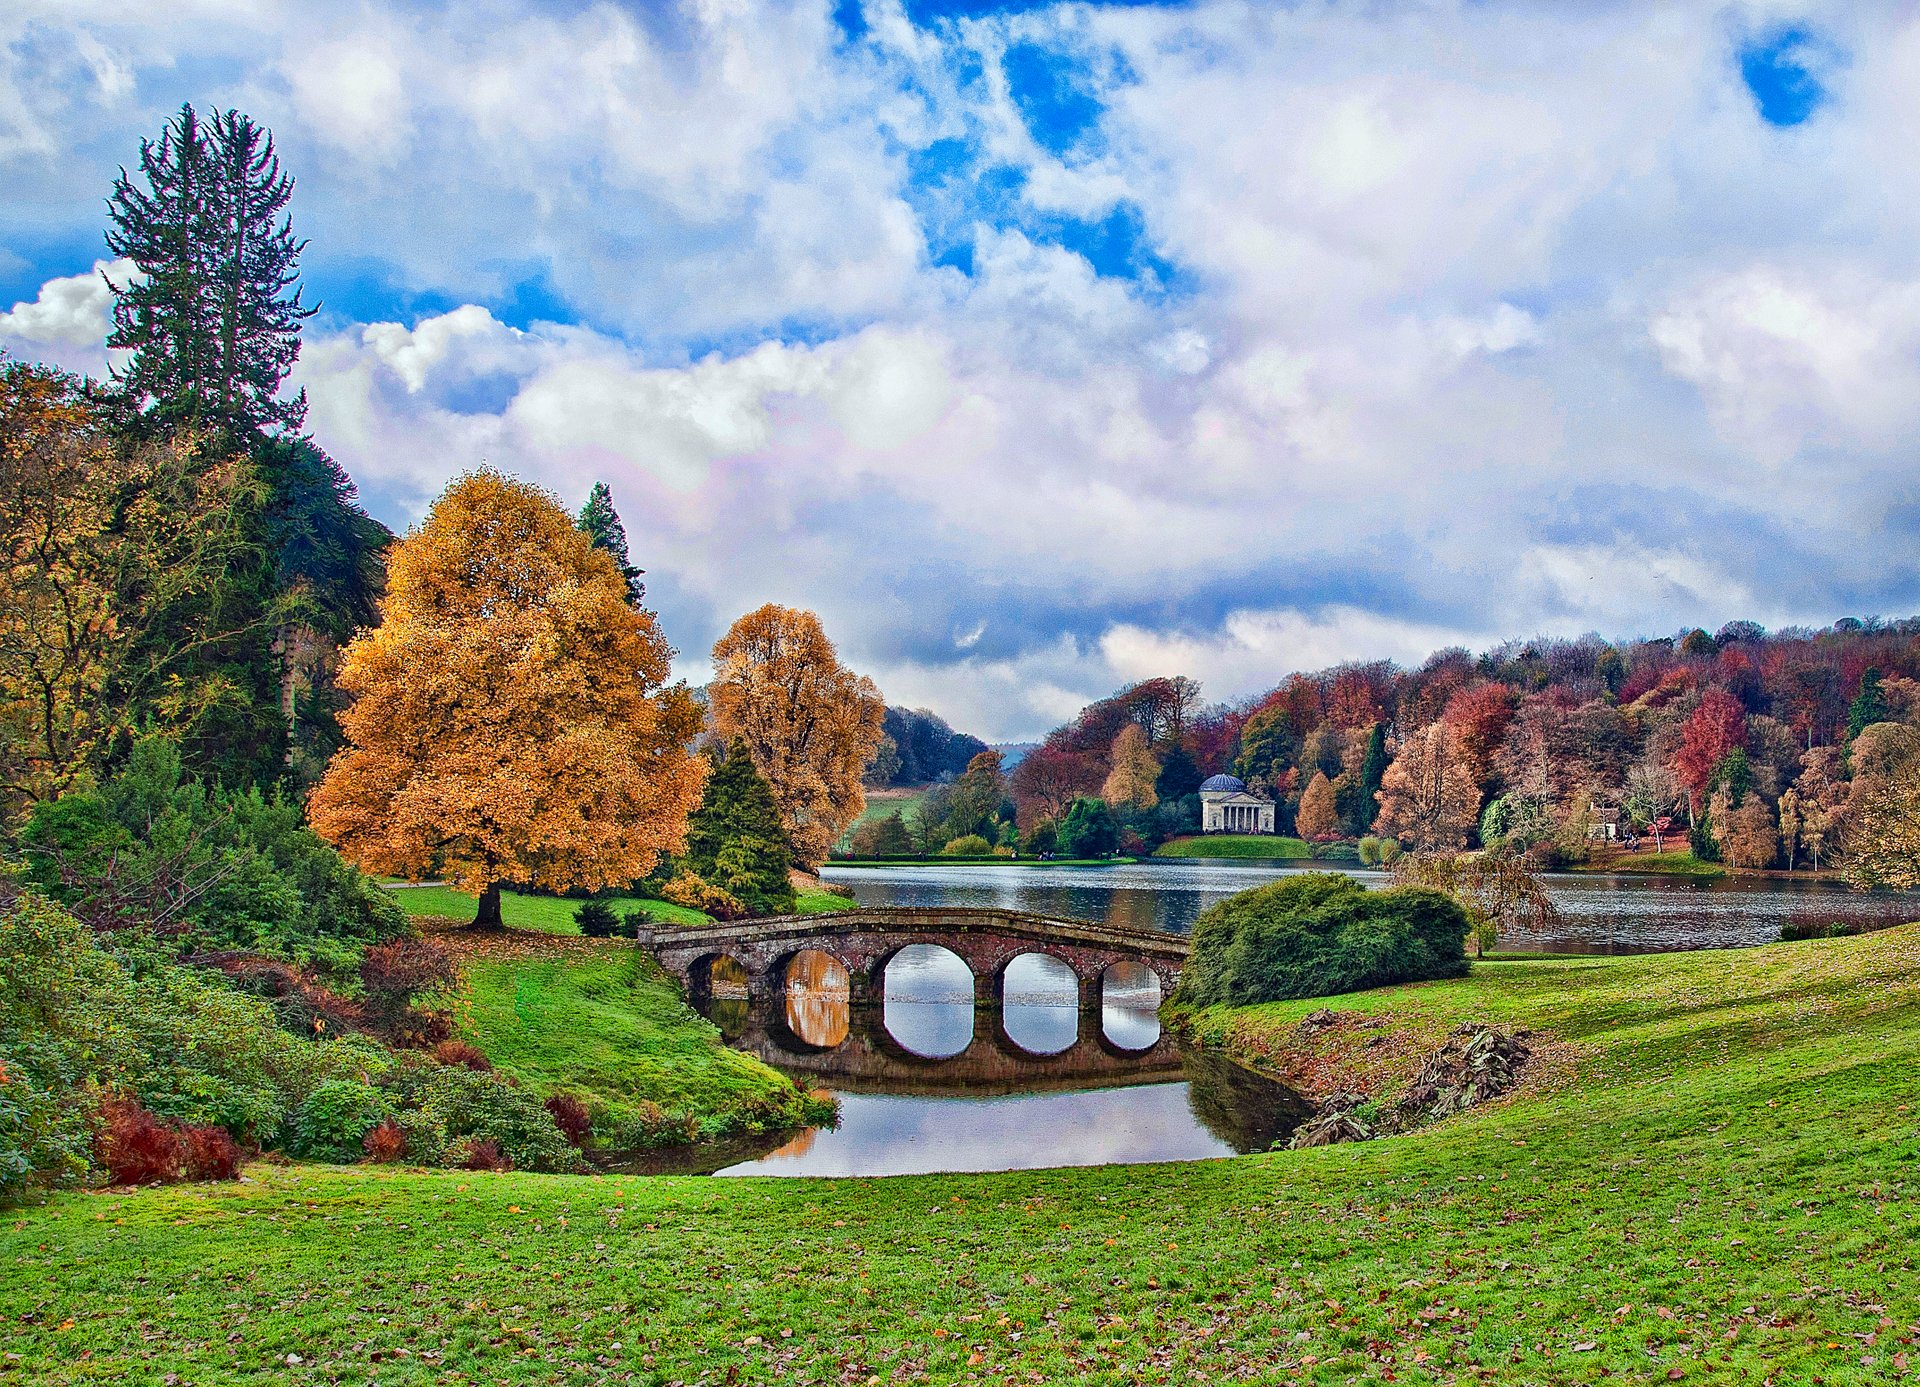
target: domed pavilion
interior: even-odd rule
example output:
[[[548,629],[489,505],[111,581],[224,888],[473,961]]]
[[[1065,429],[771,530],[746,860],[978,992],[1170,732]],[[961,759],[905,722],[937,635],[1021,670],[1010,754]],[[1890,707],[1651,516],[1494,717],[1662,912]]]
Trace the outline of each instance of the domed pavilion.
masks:
[[[1211,777],[1202,783],[1199,790],[1202,832],[1255,835],[1272,835],[1275,831],[1275,805],[1272,800],[1250,791],[1242,780],[1232,775],[1220,774]]]

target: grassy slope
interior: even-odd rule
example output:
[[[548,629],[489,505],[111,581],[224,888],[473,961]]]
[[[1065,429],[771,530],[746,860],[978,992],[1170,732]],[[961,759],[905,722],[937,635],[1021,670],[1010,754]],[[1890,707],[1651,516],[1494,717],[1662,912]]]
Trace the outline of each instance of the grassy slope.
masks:
[[[574,915],[580,902],[552,897],[502,892],[502,916],[508,928],[566,935],[579,934]],[[474,918],[474,898],[445,887],[408,887],[392,892],[410,916],[466,922]],[[644,908],[661,921],[672,924],[701,924],[712,920],[706,913],[670,902],[638,897],[619,897],[608,900],[617,914],[631,907]],[[827,892],[811,891],[797,893],[796,913],[824,913],[850,908],[851,902]]]
[[[601,1131],[634,1117],[644,1102],[654,1104],[670,1117],[692,1117],[706,1137],[724,1136],[790,1111],[798,1096],[789,1081],[759,1061],[724,1046],[716,1029],[686,1005],[675,982],[630,943],[524,935],[465,937],[453,931],[442,936],[458,951],[466,984],[460,1008],[460,1032],[502,1069],[542,1096],[561,1088],[588,1099]]]
[[[1727,875],[1727,868],[1719,864],[1700,861],[1688,850],[1683,848],[1664,852],[1623,853],[1606,855],[1593,863],[1571,867],[1571,871],[1602,873],[1672,875],[1705,878],[1718,878]]]
[[[1311,857],[1311,848],[1302,840],[1290,837],[1198,835],[1169,840],[1156,851],[1155,856],[1177,858],[1211,858],[1304,860]]]
[[[1653,958],[1526,960],[1485,965],[1468,981],[1363,994],[1343,1006],[1406,1014],[1429,1029],[1466,1015],[1552,1026],[1578,1054],[1551,1083],[1414,1136],[1355,1146],[1179,1166],[846,1182],[582,1178],[251,1168],[252,1184],[61,1197],[0,1224],[0,1305],[20,1381],[366,1381],[387,1384],[469,1380],[771,1381],[1256,1381],[1876,1383],[1900,1379],[1920,1326],[1920,1138],[1920,927],[1849,939]],[[1213,1034],[1272,1044],[1313,1003],[1201,1018]]]

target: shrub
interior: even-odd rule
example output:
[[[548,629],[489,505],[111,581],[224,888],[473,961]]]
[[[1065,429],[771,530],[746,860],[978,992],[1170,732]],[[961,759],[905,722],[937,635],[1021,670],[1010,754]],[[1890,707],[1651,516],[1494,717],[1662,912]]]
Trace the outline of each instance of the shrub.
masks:
[[[582,903],[576,910],[574,917],[582,935],[594,938],[613,938],[617,932],[619,923],[612,908],[602,901],[590,901]]]
[[[119,1094],[101,1100],[95,1150],[97,1162],[113,1184],[145,1184],[169,1182],[179,1179],[182,1157],[180,1134],[173,1127],[148,1111],[136,1100]]]
[[[1373,836],[1364,836],[1357,841],[1356,848],[1357,857],[1360,863],[1367,866],[1379,866],[1382,862],[1382,840]]]
[[[458,977],[449,953],[436,942],[424,939],[404,939],[366,949],[359,970],[369,1010],[390,1022],[397,1019],[420,1000],[453,988]]]
[[[643,930],[650,930],[660,923],[658,918],[648,909],[641,907],[634,907],[621,914],[617,933],[620,938],[638,938]]]
[[[244,1154],[242,1148],[224,1128],[210,1125],[188,1125],[179,1132],[181,1168],[188,1181],[234,1180],[238,1178]]]
[[[668,882],[661,892],[664,898],[671,902],[704,912],[719,920],[727,921],[745,918],[748,912],[746,906],[736,897],[690,873],[681,873]]]
[[[436,1061],[443,1065],[459,1066],[477,1072],[490,1072],[493,1067],[489,1059],[476,1047],[464,1041],[450,1039],[441,1042],[434,1047],[433,1054]]]
[[[456,1163],[461,1168],[478,1171],[507,1172],[515,1168],[512,1159],[504,1154],[497,1143],[488,1138],[470,1138],[461,1145]]]
[[[400,1124],[389,1117],[369,1129],[362,1141],[362,1148],[368,1159],[377,1164],[393,1164],[402,1161],[410,1148],[407,1134]]]
[[[546,1100],[545,1108],[566,1140],[576,1147],[584,1147],[591,1130],[591,1118],[587,1107],[578,1098],[566,1093],[555,1093]]]
[[[1238,894],[1204,912],[1195,926],[1193,948],[1174,998],[1186,1006],[1245,1005],[1281,999],[1320,996],[1407,981],[1464,975],[1468,968],[1463,945],[1470,925],[1466,912],[1450,896],[1424,887],[1399,887],[1374,893],[1340,873],[1311,873]]]
[[[987,856],[992,854],[992,846],[984,837],[977,834],[966,834],[955,838],[947,843],[941,850],[941,856]]]
[[[295,1132],[294,1153],[311,1159],[341,1163],[352,1161],[363,1153],[365,1136],[370,1129],[389,1116],[390,1107],[382,1092],[358,1080],[330,1079],[316,1086],[300,1109]]]
[[[487,1139],[518,1169],[542,1171],[573,1170],[579,1166],[579,1156],[539,1100],[502,1075],[415,1061],[395,1066],[383,1084],[389,1101],[399,1110],[415,1158],[429,1163],[447,1159],[458,1165],[465,1139]]]

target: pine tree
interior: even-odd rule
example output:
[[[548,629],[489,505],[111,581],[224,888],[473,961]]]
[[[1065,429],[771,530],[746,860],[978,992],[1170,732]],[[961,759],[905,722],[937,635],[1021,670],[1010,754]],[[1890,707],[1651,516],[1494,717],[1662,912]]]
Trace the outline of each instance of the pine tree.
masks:
[[[578,519],[578,526],[596,546],[610,555],[626,581],[630,595],[630,604],[639,608],[645,596],[645,584],[639,581],[644,572],[631,563],[627,536],[621,519],[613,505],[610,488],[605,482],[595,482]]]
[[[731,893],[758,916],[791,913],[795,898],[788,873],[790,856],[777,805],[768,782],[759,775],[744,741],[735,737],[708,776],[701,804],[689,820],[685,864],[702,879]]]
[[[1882,676],[1879,669],[1870,667],[1863,673],[1856,696],[1848,709],[1847,736],[1850,741],[1869,725],[1890,720],[1891,714],[1882,685]]]
[[[188,105],[166,126],[159,141],[141,142],[139,183],[122,168],[110,199],[109,250],[134,262],[137,274],[122,285],[108,282],[116,297],[108,346],[133,353],[116,375],[124,396],[136,409],[154,411],[165,423],[178,421],[246,431],[299,431],[307,407],[304,392],[284,401],[277,394],[299,353],[300,325],[318,309],[303,305],[296,266],[305,243],[295,239],[286,209],[294,182],[280,167],[269,132],[238,111],[219,112],[206,122]]]

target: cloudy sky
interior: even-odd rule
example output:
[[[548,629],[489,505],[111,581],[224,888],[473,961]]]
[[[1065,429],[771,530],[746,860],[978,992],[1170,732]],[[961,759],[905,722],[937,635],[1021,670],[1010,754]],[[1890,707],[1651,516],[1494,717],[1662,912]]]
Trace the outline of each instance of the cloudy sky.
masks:
[[[576,507],[595,478],[609,481],[687,675],[731,618],[766,600],[809,606],[894,702],[930,706],[988,738],[1031,736],[1129,679],[1187,671],[1220,700],[1262,691],[1289,670],[1540,633],[1653,634],[1745,616],[1770,625],[1919,610],[1920,18],[1905,4],[1350,3],[1007,6],[946,0],[475,0],[361,5],[320,0],[14,0],[0,7],[0,344],[17,356],[103,370],[102,201],[115,171],[182,101],[243,108],[270,126],[293,174],[309,294],[324,301],[299,366],[316,438],[351,470],[373,512],[404,528],[450,477],[483,460],[541,482]]]

